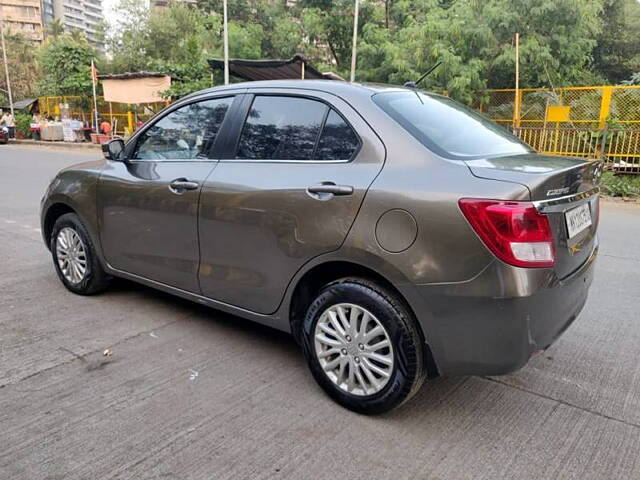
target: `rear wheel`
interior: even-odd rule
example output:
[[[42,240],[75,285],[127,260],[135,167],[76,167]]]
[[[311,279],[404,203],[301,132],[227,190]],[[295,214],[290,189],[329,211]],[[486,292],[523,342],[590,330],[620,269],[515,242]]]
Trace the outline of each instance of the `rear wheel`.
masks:
[[[392,293],[372,282],[357,278],[345,278],[325,286],[308,309],[303,325],[303,347],[308,364],[314,377],[321,387],[336,401],[345,407],[360,413],[372,414],[385,412],[402,404],[414,395],[423,383],[425,375],[423,368],[423,343],[414,319],[400,300]]]
[[[52,232],[50,249],[52,254],[54,265],[59,278],[68,290],[81,295],[89,295],[97,293],[107,288],[111,277],[105,273],[100,263],[92,242],[84,226],[77,215],[72,212],[59,217],[54,224]]]

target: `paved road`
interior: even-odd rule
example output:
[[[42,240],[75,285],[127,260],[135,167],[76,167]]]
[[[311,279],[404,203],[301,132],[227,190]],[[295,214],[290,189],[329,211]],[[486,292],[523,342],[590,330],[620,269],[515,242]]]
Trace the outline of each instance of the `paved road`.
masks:
[[[602,208],[601,235],[602,249],[590,300],[582,315],[557,344],[517,374],[498,378],[468,377],[432,380],[407,406],[381,417],[362,417],[339,408],[320,391],[307,372],[297,348],[287,335],[124,281],[109,292],[95,297],[79,297],[67,292],[58,281],[38,230],[38,201],[48,181],[60,167],[88,158],[86,153],[0,146],[0,443],[0,479],[153,479],[328,478],[361,479],[406,478],[468,479],[525,478],[627,479],[640,477],[640,207],[606,204]],[[105,347],[114,350],[111,358],[101,355]]]

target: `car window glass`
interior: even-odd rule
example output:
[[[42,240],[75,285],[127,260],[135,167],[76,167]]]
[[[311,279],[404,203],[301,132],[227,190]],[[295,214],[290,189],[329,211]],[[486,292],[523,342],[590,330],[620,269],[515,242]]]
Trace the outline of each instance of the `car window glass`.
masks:
[[[459,103],[448,98],[416,92],[405,91],[376,94],[373,100],[391,117],[422,143],[440,155],[452,159],[470,159],[495,157],[528,153],[533,150],[502,127]]]
[[[188,159],[205,158],[219,130],[225,115],[232,102],[233,98],[212,99],[187,105],[172,112],[165,116],[145,131],[138,141],[135,158],[148,160],[179,159]]]
[[[280,159],[309,160],[313,159],[313,154],[320,129],[328,108],[324,103],[317,101],[301,98],[276,96],[256,96],[247,117],[238,145],[237,158],[244,159]]]
[[[321,160],[350,160],[359,146],[359,141],[355,133],[352,129],[338,113],[333,110],[331,110],[326,120],[318,145],[315,157]]]

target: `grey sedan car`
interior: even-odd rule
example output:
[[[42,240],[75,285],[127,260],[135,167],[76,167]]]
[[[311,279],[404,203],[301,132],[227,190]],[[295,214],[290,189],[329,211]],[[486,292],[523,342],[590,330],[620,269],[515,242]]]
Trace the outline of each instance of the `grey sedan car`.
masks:
[[[585,304],[597,253],[598,187],[602,164],[578,159],[542,156],[497,125],[448,98],[407,88],[306,80],[257,82],[231,85],[198,92],[172,104],[141,128],[126,144],[116,139],[104,148],[104,158],[66,168],[55,177],[42,199],[42,232],[60,280],[72,292],[85,295],[105,290],[113,276],[127,278],[293,334],[300,344],[315,380],[337,403],[361,413],[379,413],[398,406],[415,394],[426,378],[442,375],[502,375],[522,367],[532,355],[547,348],[574,320]]]

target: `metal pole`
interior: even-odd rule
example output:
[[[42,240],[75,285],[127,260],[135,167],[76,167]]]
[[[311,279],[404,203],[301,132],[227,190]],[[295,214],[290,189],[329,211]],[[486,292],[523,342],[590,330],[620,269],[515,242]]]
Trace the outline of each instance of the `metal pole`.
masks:
[[[97,78],[95,76],[95,68],[93,59],[91,63],[92,79],[93,94],[94,108],[94,122],[95,132],[99,134],[98,117],[97,101],[96,90],[96,82]]]
[[[228,40],[228,19],[227,4],[227,0],[223,0],[223,17],[224,55],[224,84],[227,85],[229,84],[229,63]]]
[[[3,54],[3,60],[6,80],[11,114],[11,116],[15,118],[14,115],[14,111],[12,93],[10,80],[9,75],[7,58],[6,53],[6,49],[4,33],[4,27],[3,25],[4,19],[1,6],[0,9],[0,37]]]
[[[606,151],[607,143],[608,127],[608,123],[605,123],[602,132],[601,148],[601,152],[600,159],[605,162],[606,162]]]
[[[355,0],[354,25],[353,33],[352,52],[351,65],[350,82],[354,82],[355,80],[356,59],[357,51],[357,36],[358,28],[359,6],[359,0]]]

